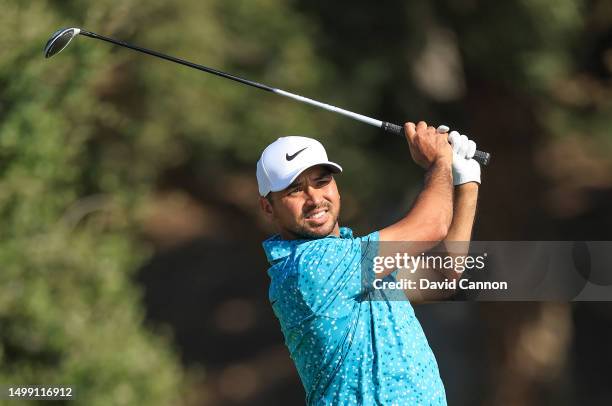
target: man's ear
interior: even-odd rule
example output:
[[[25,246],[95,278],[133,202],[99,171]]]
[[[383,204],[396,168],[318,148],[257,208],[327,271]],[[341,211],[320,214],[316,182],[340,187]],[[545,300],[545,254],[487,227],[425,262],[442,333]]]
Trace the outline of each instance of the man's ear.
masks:
[[[263,197],[259,197],[260,208],[268,218],[272,218],[273,214],[273,208],[272,204],[267,198]]]

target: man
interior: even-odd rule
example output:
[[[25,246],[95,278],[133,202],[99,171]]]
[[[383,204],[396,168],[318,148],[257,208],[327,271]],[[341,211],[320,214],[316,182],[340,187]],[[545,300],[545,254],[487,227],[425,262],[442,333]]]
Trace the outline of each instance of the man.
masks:
[[[279,233],[262,243],[271,266],[268,271],[271,282],[269,294],[273,309],[280,322],[287,346],[306,390],[306,402],[310,405],[377,405],[446,404],[445,394],[435,358],[408,300],[390,300],[372,289],[362,265],[370,262],[372,253],[379,254],[385,241],[422,241],[430,248],[446,241],[468,241],[471,236],[480,177],[480,166],[472,158],[477,145],[456,132],[442,133],[422,122],[406,123],[404,128],[412,159],[426,170],[425,185],[407,215],[396,223],[363,237],[354,238],[349,228],[339,227],[340,197],[333,174],[343,171],[339,165],[328,160],[325,149],[318,141],[304,137],[283,137],[268,146],[256,165],[261,209],[277,228]],[[439,300],[439,293],[416,291],[419,300]],[[439,273],[440,279],[461,277],[457,272]],[[375,277],[396,277],[389,271]]]

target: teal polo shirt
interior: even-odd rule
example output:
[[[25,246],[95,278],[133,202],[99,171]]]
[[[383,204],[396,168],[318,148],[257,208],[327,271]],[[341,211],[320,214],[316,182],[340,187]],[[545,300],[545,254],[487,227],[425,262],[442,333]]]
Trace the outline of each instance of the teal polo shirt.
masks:
[[[405,297],[392,296],[404,293],[398,290],[390,293],[373,288],[372,258],[378,253],[378,231],[363,237],[354,238],[351,229],[342,227],[339,237],[333,236],[318,239],[284,240],[277,235],[263,242],[263,246],[271,266],[267,271],[270,278],[269,298],[275,314],[279,320],[286,344],[305,388],[307,405],[446,405],[446,399],[436,360],[410,303]],[[393,273],[386,278],[395,279]]]

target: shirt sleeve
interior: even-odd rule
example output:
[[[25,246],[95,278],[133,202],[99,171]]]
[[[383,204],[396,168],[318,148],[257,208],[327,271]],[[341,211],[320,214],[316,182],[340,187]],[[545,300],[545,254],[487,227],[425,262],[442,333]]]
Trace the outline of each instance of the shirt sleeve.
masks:
[[[378,231],[365,236],[357,238],[336,238],[330,237],[305,244],[300,252],[296,253],[295,262],[297,269],[297,288],[303,299],[313,313],[323,316],[332,317],[340,317],[350,311],[355,303],[362,300],[373,280],[372,259],[378,253]]]

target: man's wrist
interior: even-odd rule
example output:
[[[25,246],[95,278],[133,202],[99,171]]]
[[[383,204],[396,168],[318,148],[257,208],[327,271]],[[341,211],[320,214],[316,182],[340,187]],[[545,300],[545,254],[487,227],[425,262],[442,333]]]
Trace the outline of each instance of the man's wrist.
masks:
[[[470,181],[472,182],[469,182],[458,185],[455,186],[455,190],[460,193],[471,193],[478,192],[480,184],[479,183],[475,181]]]
[[[427,171],[425,175],[425,184],[428,184],[435,179],[438,183],[439,181],[448,182],[449,186],[453,185],[452,184],[452,157],[450,161],[444,157],[438,157],[432,164]]]
[[[430,169],[436,166],[441,167],[445,167],[452,168],[452,164],[453,160],[452,156],[439,156],[432,164],[430,168]]]

